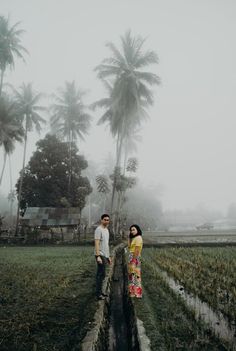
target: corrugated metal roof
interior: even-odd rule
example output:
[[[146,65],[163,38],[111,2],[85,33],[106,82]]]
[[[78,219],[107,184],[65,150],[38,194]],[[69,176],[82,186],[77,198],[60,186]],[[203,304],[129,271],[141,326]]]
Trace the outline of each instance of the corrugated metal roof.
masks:
[[[40,226],[65,226],[78,225],[80,217],[79,212],[80,214],[80,209],[75,207],[65,208],[40,207],[39,207],[28,207],[25,212],[24,216],[21,220],[21,224],[26,225],[31,227]]]

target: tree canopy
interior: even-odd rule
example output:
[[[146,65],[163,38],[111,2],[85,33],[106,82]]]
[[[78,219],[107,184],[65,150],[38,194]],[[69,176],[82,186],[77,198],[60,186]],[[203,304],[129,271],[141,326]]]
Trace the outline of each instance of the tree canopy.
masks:
[[[108,92],[108,97],[102,99],[93,104],[93,108],[100,107],[105,108],[105,112],[99,121],[99,124],[104,123],[108,123],[113,136],[117,137],[117,160],[116,165],[118,166],[120,162],[122,147],[124,139],[129,136],[132,130],[137,128],[148,116],[146,108],[153,104],[153,95],[151,87],[160,83],[159,77],[154,73],[142,70],[147,66],[158,63],[158,59],[157,54],[153,51],[144,51],[143,47],[146,40],[139,36],[132,36],[129,29],[121,39],[121,51],[111,42],[107,43],[111,56],[103,60],[102,63],[95,68],[98,74],[98,78],[102,80]]]
[[[14,67],[14,58],[17,57],[24,59],[24,55],[27,51],[21,44],[21,36],[24,31],[19,28],[19,22],[14,24],[13,26],[10,26],[9,18],[5,18],[4,16],[0,16],[0,69],[1,73],[0,82],[0,96],[1,96],[3,81],[3,77],[7,66]]]
[[[71,155],[72,159],[71,187],[72,191],[68,195],[68,184],[69,170],[68,165],[70,161],[70,152],[68,144],[59,140],[54,136],[48,134],[45,138],[37,142],[37,149],[34,153],[25,169],[25,173],[22,187],[21,208],[24,208],[28,206],[37,207],[65,207],[69,206],[74,207],[78,207],[82,210],[85,205],[85,198],[92,190],[88,178],[81,176],[81,172],[87,167],[87,162],[84,157],[78,154],[78,150],[75,144],[72,143]],[[19,179],[16,186],[19,191]]]

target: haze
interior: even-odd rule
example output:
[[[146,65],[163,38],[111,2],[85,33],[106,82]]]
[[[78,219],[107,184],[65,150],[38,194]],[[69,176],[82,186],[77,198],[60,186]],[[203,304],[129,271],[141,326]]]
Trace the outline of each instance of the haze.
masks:
[[[140,35],[147,38],[145,48],[156,51],[159,57],[160,63],[149,69],[160,76],[162,84],[155,89],[155,104],[149,111],[150,119],[144,123],[141,131],[142,141],[138,146],[137,155],[139,162],[138,179],[146,186],[158,185],[162,190],[160,196],[164,209],[185,209],[195,207],[200,203],[210,209],[226,211],[229,205],[236,202],[236,171],[235,160],[236,140],[235,136],[236,124],[236,40],[236,3],[232,0],[184,0],[126,1],[102,0],[98,1],[50,0],[0,0],[0,14],[5,16],[10,15],[11,24],[20,21],[21,26],[26,32],[22,38],[22,44],[30,53],[25,63],[16,58],[15,70],[6,72],[5,80],[17,88],[24,82],[33,82],[34,88],[49,95],[53,93],[67,81],[75,80],[77,86],[88,91],[87,98],[88,104],[104,97],[104,90],[93,69],[110,53],[104,44],[109,40],[119,47],[120,36],[129,28],[134,35]],[[89,135],[84,142],[78,142],[79,150],[89,160],[93,160],[100,166],[104,158],[115,149],[108,129],[96,125],[102,111],[96,111],[93,115],[93,126]],[[14,183],[17,179],[22,163],[23,147],[18,144],[12,158]],[[30,133],[27,154],[27,161],[35,149],[35,142],[47,132],[45,129],[41,136]],[[9,178],[6,170],[1,191],[6,196],[9,191]],[[2,164],[3,152],[1,148],[0,153],[0,164]]]

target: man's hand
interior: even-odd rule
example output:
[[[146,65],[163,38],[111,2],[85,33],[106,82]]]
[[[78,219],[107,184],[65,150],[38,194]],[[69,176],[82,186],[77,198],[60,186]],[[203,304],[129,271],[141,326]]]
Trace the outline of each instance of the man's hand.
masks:
[[[112,262],[112,258],[110,256],[108,259],[108,263],[111,264]]]
[[[102,263],[102,258],[99,256],[97,256],[96,261],[97,259],[97,263],[102,264],[103,262]]]

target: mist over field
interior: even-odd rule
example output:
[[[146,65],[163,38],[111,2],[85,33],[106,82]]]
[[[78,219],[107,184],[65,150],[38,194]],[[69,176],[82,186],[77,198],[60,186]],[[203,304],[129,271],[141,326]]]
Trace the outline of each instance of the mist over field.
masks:
[[[157,201],[162,211],[189,213],[204,213],[197,220],[201,222],[211,219],[215,220],[235,211],[236,196],[235,135],[236,124],[235,113],[236,71],[235,67],[236,53],[235,35],[236,29],[236,3],[230,0],[222,1],[172,1],[105,1],[57,1],[1,0],[0,15],[7,17],[12,25],[20,21],[19,28],[25,31],[21,37],[21,44],[29,51],[24,56],[25,62],[19,58],[15,59],[14,69],[7,68],[4,77],[4,89],[9,92],[11,84],[16,90],[24,83],[32,82],[36,91],[43,93],[42,104],[47,107],[51,105],[58,88],[69,82],[74,81],[77,87],[86,92],[83,103],[90,105],[106,96],[106,90],[94,69],[111,54],[106,42],[112,42],[117,48],[121,48],[121,38],[129,29],[132,36],[140,36],[145,39],[144,49],[155,51],[159,59],[158,64],[149,65],[146,70],[160,77],[160,84],[152,86],[154,104],[147,108],[149,118],[144,118],[138,127],[135,147],[129,156],[138,158],[137,181],[137,189],[146,189]],[[104,172],[106,161],[109,157],[115,162],[116,140],[112,137],[108,124],[97,124],[103,110],[97,109],[89,112],[91,116],[91,126],[84,140],[77,138],[76,143],[80,154],[86,158],[89,166],[93,164],[94,176]],[[33,131],[28,134],[26,157],[26,165],[36,148],[35,143],[50,131],[50,111],[43,111],[43,117],[49,122],[43,126],[40,135]],[[11,157],[13,185],[17,182],[22,165],[23,151],[23,144],[17,143]],[[6,198],[10,190],[8,163],[6,166],[0,190],[2,212],[9,204]],[[0,166],[2,170],[4,154],[2,146],[0,152]]]

